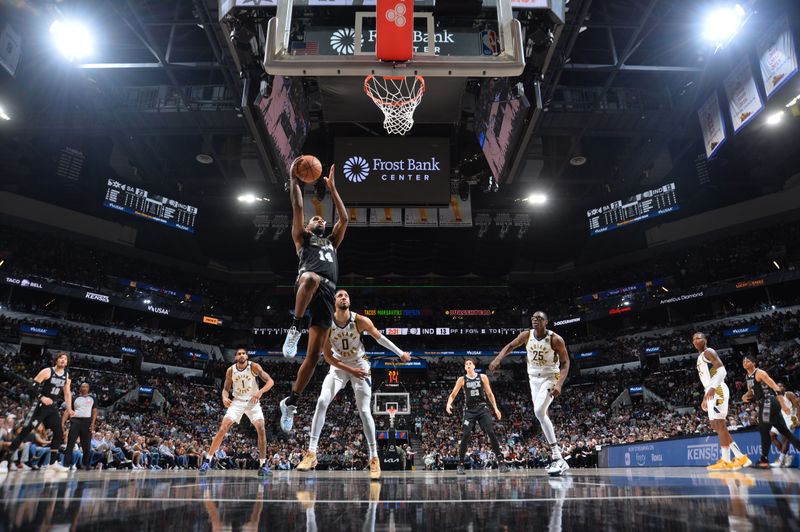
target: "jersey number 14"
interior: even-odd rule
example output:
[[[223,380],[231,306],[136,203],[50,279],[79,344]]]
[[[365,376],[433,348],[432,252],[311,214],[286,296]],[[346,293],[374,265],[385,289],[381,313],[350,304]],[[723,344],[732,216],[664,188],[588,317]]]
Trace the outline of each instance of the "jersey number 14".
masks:
[[[333,263],[333,258],[331,253],[329,252],[323,252],[323,250],[319,250],[319,254],[320,258],[321,261],[325,261]]]

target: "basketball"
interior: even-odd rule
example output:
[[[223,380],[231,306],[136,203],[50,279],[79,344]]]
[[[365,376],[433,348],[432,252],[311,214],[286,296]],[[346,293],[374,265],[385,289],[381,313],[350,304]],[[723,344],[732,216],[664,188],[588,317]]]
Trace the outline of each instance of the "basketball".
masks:
[[[311,155],[303,155],[299,157],[294,169],[295,176],[305,183],[309,184],[318,180],[322,172],[322,166],[320,161],[315,157]]]

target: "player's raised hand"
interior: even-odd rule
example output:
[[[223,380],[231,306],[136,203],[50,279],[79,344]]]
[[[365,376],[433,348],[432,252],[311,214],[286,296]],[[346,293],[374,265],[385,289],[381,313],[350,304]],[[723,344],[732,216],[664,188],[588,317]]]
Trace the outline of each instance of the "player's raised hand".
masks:
[[[411,360],[411,356],[410,352],[405,352],[399,356],[400,360],[404,362],[408,362]]]
[[[326,186],[330,190],[335,190],[335,180],[334,182],[335,174],[335,165],[331,165],[328,176],[323,178]]]

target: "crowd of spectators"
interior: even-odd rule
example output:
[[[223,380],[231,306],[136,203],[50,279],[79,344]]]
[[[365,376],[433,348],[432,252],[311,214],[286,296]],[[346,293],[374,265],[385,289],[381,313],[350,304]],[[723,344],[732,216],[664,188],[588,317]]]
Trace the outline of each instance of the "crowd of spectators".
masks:
[[[74,383],[88,381],[103,408],[93,443],[92,466],[122,468],[196,468],[224,413],[217,380],[214,385],[160,372],[142,374],[137,381],[114,364],[75,358],[70,369]],[[585,374],[572,376],[562,395],[549,408],[563,450],[574,466],[595,466],[598,448],[611,444],[644,441],[710,432],[706,415],[699,407],[702,390],[698,384],[693,356],[662,366],[613,371],[595,375]],[[405,380],[410,396],[412,416],[399,418],[397,428],[412,435],[403,448],[405,458],[419,468],[447,468],[456,466],[462,417],[445,413],[444,405],[456,378],[463,372],[463,359],[429,361],[426,378]],[[495,392],[504,419],[495,425],[507,463],[513,467],[543,467],[550,457],[533,412],[523,361],[509,361],[494,378]],[[265,360],[265,367],[277,384],[262,402],[268,424],[268,455],[272,468],[289,470],[297,465],[307,442],[318,389],[326,369],[322,362],[301,400],[293,434],[286,436],[277,428],[278,400],[288,392],[298,367],[295,363]],[[330,406],[318,453],[321,467],[332,469],[361,469],[367,465],[366,445],[351,388],[344,389]],[[777,312],[763,318],[757,344],[761,364],[777,381],[796,388],[800,362],[800,345],[797,341],[797,313]],[[32,398],[19,376],[29,376],[50,362],[11,352],[0,358],[4,393],[0,403],[0,413],[15,415],[3,421],[7,441],[24,417]],[[257,453],[254,430],[244,421],[226,440],[216,459],[219,468],[255,468]],[[732,398],[728,425],[736,429],[756,424],[753,407],[739,401],[745,387],[743,371],[733,356],[725,358]],[[494,467],[499,463],[483,433],[476,433],[469,447],[468,460],[471,467]],[[662,402],[615,402],[631,384],[642,385],[662,398]],[[164,401],[138,398],[133,394],[121,399],[138,385],[151,386]],[[20,467],[35,465],[29,452],[20,458]],[[48,435],[42,434],[30,441],[39,448]],[[376,418],[378,429],[386,429],[386,418]]]
[[[198,349],[190,349],[176,342],[171,342],[161,338],[154,339],[134,332],[63,321],[50,321],[46,319],[28,319],[0,314],[0,341],[12,342],[19,341],[22,325],[33,325],[57,331],[56,335],[50,338],[50,347],[88,354],[117,358],[122,357],[124,347],[128,353],[142,356],[144,362],[187,367],[203,368],[207,360],[187,355],[187,353],[198,353]],[[212,355],[201,353],[210,359]]]

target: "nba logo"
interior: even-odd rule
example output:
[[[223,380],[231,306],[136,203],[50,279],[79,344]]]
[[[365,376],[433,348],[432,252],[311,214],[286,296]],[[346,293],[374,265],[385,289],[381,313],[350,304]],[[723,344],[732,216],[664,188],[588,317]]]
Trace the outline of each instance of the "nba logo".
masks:
[[[497,33],[492,30],[485,30],[480,33],[482,55],[487,56],[497,55],[499,53],[497,37]]]
[[[625,466],[630,466],[631,461],[630,458],[630,453],[628,452],[626,452],[624,456],[624,460]]]

